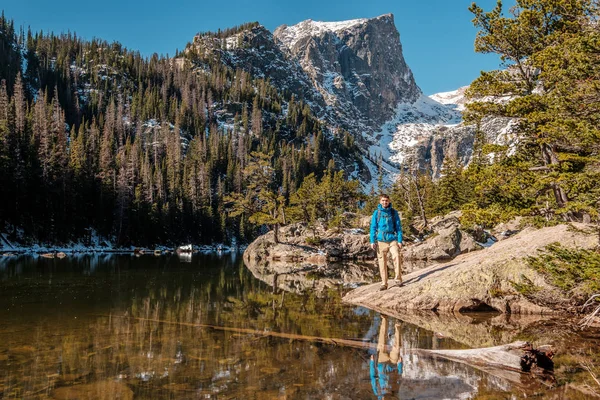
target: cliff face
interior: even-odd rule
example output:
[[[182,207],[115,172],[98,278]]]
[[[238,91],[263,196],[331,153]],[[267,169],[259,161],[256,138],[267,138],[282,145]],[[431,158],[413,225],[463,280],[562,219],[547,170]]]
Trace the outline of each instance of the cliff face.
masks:
[[[197,35],[191,45],[214,61],[221,63],[234,70],[244,70],[254,77],[265,78],[277,90],[305,103],[323,123],[327,135],[331,138],[343,130],[350,132],[361,146],[363,166],[333,153],[336,164],[364,183],[367,190],[377,180],[378,162],[380,156],[386,181],[390,184],[401,169],[417,166],[424,171],[429,171],[436,178],[440,176],[443,162],[446,157],[458,158],[466,166],[472,157],[476,127],[462,125],[461,113],[466,103],[464,87],[452,92],[442,93],[428,97],[421,92],[403,56],[399,33],[394,23],[393,15],[387,14],[374,18],[336,22],[304,21],[292,26],[281,25],[272,33],[257,24],[221,37]],[[481,127],[489,143],[510,144],[515,140],[509,130],[515,123],[508,120],[488,120]]]
[[[476,125],[460,125],[434,125],[430,131],[423,130],[423,134],[414,144],[401,150],[408,153],[420,170],[430,172],[435,179],[441,177],[443,163],[446,158],[456,159],[465,166],[469,163],[473,155],[473,148],[475,143]],[[511,118],[487,118],[482,121],[480,128],[486,143],[490,143],[512,147],[516,145],[518,138],[513,131],[517,121]]]
[[[334,116],[340,124],[354,130],[358,127],[367,131],[375,130],[392,117],[398,104],[402,102],[413,103],[421,94],[412,74],[403,57],[399,34],[394,24],[393,15],[387,14],[376,18],[336,22],[320,22],[308,20],[293,26],[281,26],[275,30],[274,37],[291,59],[298,62],[324,100],[328,107],[335,109]]]
[[[221,63],[234,70],[240,69],[250,73],[253,77],[269,79],[270,83],[281,92],[293,93],[295,97],[301,99],[309,104],[315,113],[319,114],[323,112],[325,104],[321,95],[314,89],[311,81],[298,62],[290,59],[275,41],[272,33],[262,26],[258,25],[251,28],[243,30],[223,39],[207,35],[197,35],[194,39],[192,46],[202,50],[206,54],[211,54],[213,60],[217,60]]]
[[[393,118],[399,103],[412,104],[422,95],[403,56],[400,36],[394,24],[393,15],[388,14],[375,18],[336,22],[320,22],[308,20],[293,26],[284,25],[277,28],[273,34],[259,25],[237,31],[224,38],[211,35],[197,35],[191,46],[230,68],[243,70],[255,77],[268,78],[271,84],[280,91],[289,93],[303,101],[334,130],[341,128],[349,131],[359,138],[363,132],[369,134],[378,131],[383,123]]]

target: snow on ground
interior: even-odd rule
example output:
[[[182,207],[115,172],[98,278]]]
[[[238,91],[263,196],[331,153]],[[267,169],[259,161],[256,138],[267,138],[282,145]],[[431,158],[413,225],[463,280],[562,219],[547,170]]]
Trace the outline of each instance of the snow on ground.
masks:
[[[240,33],[235,35],[227,37],[226,40],[226,49],[229,50],[233,50],[237,48],[239,43],[240,43],[240,38],[242,34],[243,33]]]
[[[394,117],[383,125],[380,129],[370,137],[363,135],[366,139],[372,143],[369,148],[369,153],[376,159],[380,153],[386,163],[384,166],[390,181],[395,180],[395,175],[399,172],[399,168],[410,151],[419,141],[419,139],[430,136],[437,129],[441,126],[452,126],[461,123],[461,115],[460,111],[436,101],[422,94],[414,103],[401,103],[397,106]],[[374,177],[375,183],[378,175],[376,172]],[[368,167],[373,177],[372,167]],[[366,186],[372,187],[373,182]]]
[[[371,181],[363,183],[363,189],[364,193],[371,193],[371,191],[378,189],[378,185],[379,171],[378,166],[374,162],[367,158],[364,158],[364,163],[369,171],[371,177]],[[395,167],[384,164],[382,165],[384,181],[383,183],[385,187],[389,187],[393,184],[394,178],[399,172]]]
[[[114,239],[104,238],[99,235],[91,228],[89,236],[86,240],[81,240],[61,245],[55,245],[48,243],[44,243],[22,244],[9,241],[6,233],[0,233],[0,259],[24,254],[36,256],[49,253],[63,253],[73,255],[80,254],[101,253],[132,253],[141,251],[145,254],[153,254],[157,251],[161,254],[169,254],[174,252],[174,247],[166,245],[158,245],[150,248],[135,246],[115,246]],[[239,246],[235,240],[229,245],[221,243],[217,243],[210,245],[202,245],[186,244],[193,247],[193,253],[211,254],[212,253],[221,254],[236,253],[245,249],[245,246]]]

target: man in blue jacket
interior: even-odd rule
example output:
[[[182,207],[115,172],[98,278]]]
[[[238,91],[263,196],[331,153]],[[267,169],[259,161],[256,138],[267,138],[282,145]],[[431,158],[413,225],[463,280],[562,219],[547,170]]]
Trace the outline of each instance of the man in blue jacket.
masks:
[[[402,286],[400,252],[403,238],[401,222],[397,211],[392,207],[389,196],[383,193],[380,197],[380,203],[373,214],[370,227],[370,241],[372,249],[376,251],[378,259],[379,269],[382,281],[380,290],[386,290],[388,286],[388,272],[387,268],[388,254],[391,254],[394,265],[395,273],[394,284]]]
[[[377,353],[370,358],[370,375],[372,388],[374,393],[378,399],[388,398],[388,395],[394,395],[394,391],[399,389],[400,379],[403,373],[403,360],[400,354],[401,339],[400,330],[400,324],[396,322],[394,332],[394,340],[390,353],[386,352],[387,345],[388,329],[388,320],[386,316],[382,314],[377,347]]]

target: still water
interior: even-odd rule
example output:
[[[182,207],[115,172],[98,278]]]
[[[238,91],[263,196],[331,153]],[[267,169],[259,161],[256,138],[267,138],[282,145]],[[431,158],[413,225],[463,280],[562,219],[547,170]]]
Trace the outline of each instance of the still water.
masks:
[[[221,256],[195,255],[186,261],[174,256],[87,255],[59,260],[34,257],[0,258],[0,399],[290,399],[417,399],[518,398],[545,389],[520,377],[504,377],[460,364],[417,354],[414,349],[443,348],[467,348],[465,344],[434,331],[362,308],[343,304],[340,300],[347,288],[333,288],[318,297],[311,293],[297,294],[278,291],[257,279],[246,268],[238,254]]]

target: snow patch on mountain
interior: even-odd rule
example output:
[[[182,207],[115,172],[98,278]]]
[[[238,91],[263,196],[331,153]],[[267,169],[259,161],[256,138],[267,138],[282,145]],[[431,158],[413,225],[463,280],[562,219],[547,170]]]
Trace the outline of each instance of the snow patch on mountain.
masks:
[[[435,130],[442,126],[455,126],[461,122],[461,113],[454,108],[440,103],[422,94],[414,103],[401,103],[397,105],[394,118],[387,122],[370,138],[365,138],[372,143],[369,148],[369,153],[376,155],[381,154],[382,160],[387,160],[392,168],[397,172],[411,150],[421,139],[431,136]]]
[[[454,105],[456,110],[464,111],[467,101],[465,97],[465,91],[469,86],[464,86],[456,90],[437,93],[429,96],[432,100],[445,105]]]
[[[365,19],[358,19],[335,22],[330,22],[314,21],[309,19],[292,26],[282,26],[279,39],[287,48],[293,48],[298,41],[308,36],[321,36],[328,32],[333,32],[338,33],[356,26],[362,25],[369,20]]]

